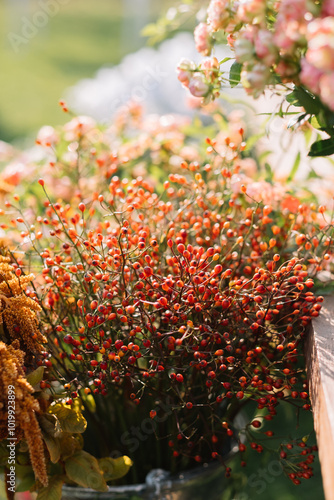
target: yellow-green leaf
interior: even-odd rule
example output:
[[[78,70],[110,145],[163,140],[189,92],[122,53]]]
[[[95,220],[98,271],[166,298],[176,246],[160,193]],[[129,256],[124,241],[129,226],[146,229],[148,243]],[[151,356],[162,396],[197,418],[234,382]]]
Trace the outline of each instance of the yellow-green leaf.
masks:
[[[69,433],[63,433],[59,440],[60,444],[61,452],[61,456],[63,460],[66,460],[82,448],[82,442],[77,439],[76,437],[81,435],[74,436]]]
[[[87,425],[87,421],[83,416],[79,407],[77,406],[73,407],[69,407],[63,403],[58,403],[51,406],[49,412],[56,416],[60,423],[61,427],[64,432],[75,433],[83,433],[86,429]]]
[[[43,488],[38,491],[38,495],[36,500],[61,500],[62,496],[62,488],[64,481],[62,476],[55,476],[51,478],[48,486]]]
[[[45,367],[41,366],[40,365],[37,369],[27,375],[27,380],[32,387],[34,387],[38,385],[42,380],[43,379],[44,371]]]
[[[62,431],[59,420],[58,419],[55,415],[51,414],[43,414],[38,417],[38,420],[41,428],[44,433],[50,436],[55,438],[60,436],[62,432]]]
[[[61,456],[61,449],[60,440],[44,434],[43,437],[49,453],[50,454],[50,458],[53,463],[57,463],[59,460]]]
[[[67,476],[70,480],[83,487],[90,488],[99,491],[107,491],[108,489],[107,485],[97,459],[85,451],[81,450],[65,461],[65,468]]]
[[[123,456],[115,459],[108,457],[103,458],[99,460],[99,465],[104,475],[106,481],[115,480],[121,478],[127,474],[130,468],[133,464],[132,460],[128,456]]]

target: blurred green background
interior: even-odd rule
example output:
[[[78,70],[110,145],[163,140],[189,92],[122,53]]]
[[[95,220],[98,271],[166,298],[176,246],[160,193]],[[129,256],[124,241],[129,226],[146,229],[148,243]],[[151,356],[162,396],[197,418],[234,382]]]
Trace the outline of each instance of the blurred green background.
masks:
[[[140,28],[148,22],[154,20],[169,7],[174,5],[174,0],[146,0],[147,9],[143,12],[140,0],[0,0],[0,140],[12,142],[31,143],[39,128],[45,124],[57,125],[65,122],[68,117],[59,109],[58,102],[66,89],[83,78],[91,77],[102,66],[117,64],[125,54],[136,50],[145,44],[145,40],[139,37]],[[322,485],[319,464],[315,467],[316,477],[309,481],[305,481],[301,487],[296,487],[282,475],[265,479],[266,487],[263,492],[251,485],[243,469],[236,462],[233,477],[223,495],[223,500],[276,500],[323,499]],[[23,40],[24,29],[34,20],[37,12],[41,10],[40,2],[58,5],[58,12],[54,15],[49,15],[45,26],[39,28],[25,44]],[[247,471],[248,477],[267,467],[268,456],[265,454],[256,456],[253,452]],[[287,414],[275,428],[276,435],[281,434],[292,416]],[[4,492],[0,485],[0,500],[4,498]],[[301,420],[301,428],[307,423]]]
[[[173,4],[173,0],[147,0],[141,4],[139,0],[0,0],[0,140],[10,141],[34,134],[44,124],[56,125],[64,122],[66,118],[57,104],[66,89],[83,78],[92,76],[102,66],[117,64],[125,54],[136,50],[146,42],[139,35],[140,27],[153,20],[169,6]],[[26,44],[26,33],[33,33],[33,28],[28,28],[29,24],[43,24],[43,15],[37,15],[41,10],[40,4],[55,5],[56,14],[48,16],[48,20],[45,26],[37,29]],[[145,4],[149,7],[146,11],[137,8]]]

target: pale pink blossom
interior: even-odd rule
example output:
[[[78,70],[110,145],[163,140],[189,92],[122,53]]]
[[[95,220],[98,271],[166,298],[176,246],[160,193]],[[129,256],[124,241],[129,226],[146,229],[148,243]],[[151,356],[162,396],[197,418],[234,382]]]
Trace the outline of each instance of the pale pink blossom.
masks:
[[[207,24],[205,23],[200,23],[195,29],[194,33],[194,37],[196,46],[196,50],[200,53],[205,56],[208,56],[211,52],[211,30]]]
[[[182,86],[188,87],[189,85],[190,80],[196,67],[194,63],[194,62],[184,58],[179,63],[177,67],[177,74],[178,80],[184,85]]]
[[[230,18],[230,14],[228,8],[229,4],[228,0],[211,0],[207,11],[208,17],[207,19],[209,24],[213,31],[218,31],[219,29],[223,29],[228,25]]]
[[[323,3],[321,14],[326,17],[327,16],[334,16],[334,0],[325,0]]]
[[[234,34],[231,33],[227,35],[227,42],[229,46],[233,49],[235,47],[235,43],[236,39]]]
[[[320,78],[323,76],[324,72],[315,67],[311,64],[305,59],[302,59],[301,64],[302,69],[300,75],[300,79],[303,84],[311,91],[317,94],[321,93],[320,92]]]
[[[59,142],[59,136],[53,127],[49,126],[43,126],[39,131],[37,135],[37,139],[36,142],[41,145],[45,147],[49,147],[54,145]]]
[[[189,83],[189,92],[196,97],[205,97],[208,95],[210,88],[209,84],[206,81],[205,76],[201,73],[194,73]]]
[[[259,97],[263,92],[266,86],[271,83],[271,74],[269,68],[264,64],[260,62],[249,68],[244,69],[241,73],[241,82],[245,89],[247,93],[255,98]]]
[[[307,26],[307,22],[305,16],[308,12],[307,3],[305,0],[282,0],[280,4],[275,29],[274,39],[277,46],[282,52],[293,52],[296,46],[296,45],[301,46],[305,45],[305,35]]]
[[[23,162],[18,161],[18,162],[11,163],[6,166],[1,175],[1,178],[6,182],[15,186],[19,184],[24,179],[26,179],[32,176],[34,172],[34,167]]]
[[[252,22],[256,18],[257,24],[264,18],[266,6],[266,0],[240,0],[238,7],[237,14],[238,18],[242,21],[246,23]]]
[[[254,45],[253,41],[243,36],[240,36],[240,38],[237,38],[234,45],[236,61],[240,63],[249,62],[254,59],[255,54]]]
[[[218,79],[218,75],[219,63],[216,57],[210,57],[212,58],[207,58],[201,63],[200,68],[203,72],[207,80],[213,82]]]
[[[255,48],[256,54],[261,61],[265,63],[268,67],[275,63],[278,56],[278,50],[274,42],[274,37],[272,33],[268,30],[264,29],[260,29],[257,34],[255,38]]]
[[[90,132],[96,127],[96,123],[94,119],[90,117],[86,116],[79,116],[74,118],[64,126],[65,138],[70,141],[76,140]]]
[[[334,73],[332,72],[322,76],[320,79],[320,96],[324,103],[333,111],[334,111]]]
[[[306,54],[306,58],[308,62],[317,68],[324,71],[334,70],[334,17],[327,17],[323,19],[317,19],[309,24],[307,30],[308,49]]]
[[[283,83],[287,83],[292,81],[297,77],[299,69],[298,65],[294,62],[286,61],[282,59],[283,60],[280,60],[275,69],[275,71],[280,77]]]

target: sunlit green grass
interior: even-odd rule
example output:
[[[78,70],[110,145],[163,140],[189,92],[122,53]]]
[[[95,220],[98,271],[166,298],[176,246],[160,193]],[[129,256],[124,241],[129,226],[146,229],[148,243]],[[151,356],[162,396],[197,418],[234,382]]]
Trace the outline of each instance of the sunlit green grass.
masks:
[[[132,13],[125,12],[122,0],[70,0],[60,7],[57,15],[50,17],[46,26],[39,29],[37,34],[26,44],[17,43],[18,53],[12,47],[9,32],[22,36],[23,16],[30,21],[40,8],[37,1],[26,2],[30,7],[29,12],[20,11],[14,14],[14,5],[21,6],[25,3],[0,0],[0,140],[11,140],[35,133],[44,124],[60,124],[66,119],[56,104],[66,89],[82,78],[91,77],[101,66],[116,64],[129,51],[138,49],[140,43],[145,44],[144,38],[139,43],[130,32],[129,37],[124,34],[124,19],[127,18],[127,26],[131,26],[131,16],[136,16],[135,1]],[[151,2],[150,18],[153,19],[170,4],[174,3],[170,0]]]

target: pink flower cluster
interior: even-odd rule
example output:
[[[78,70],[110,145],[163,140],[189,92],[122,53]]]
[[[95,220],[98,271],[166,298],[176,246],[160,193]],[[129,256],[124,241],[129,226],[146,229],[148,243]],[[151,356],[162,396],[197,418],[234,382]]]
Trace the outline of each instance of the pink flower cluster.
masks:
[[[325,0],[318,2],[306,0],[211,0],[208,5],[206,22],[201,22],[196,28],[194,34],[197,51],[205,56],[210,56],[214,45],[221,38],[214,33],[221,31],[225,33],[229,45],[234,50],[236,61],[242,65],[241,81],[247,92],[256,98],[269,86],[280,82],[302,84],[318,96],[330,109],[334,110],[334,0]],[[204,97],[206,102],[215,97],[223,80],[220,66],[213,65],[215,71],[208,77],[203,65],[212,64],[207,62],[196,65],[190,61],[182,61],[178,68],[178,76],[183,85],[196,97]]]
[[[208,102],[213,94],[215,88],[219,87],[219,63],[216,57],[206,58],[198,67],[192,61],[185,59],[181,60],[177,68],[178,78],[184,87],[189,89],[190,93],[195,97],[200,98],[204,98],[204,102]]]
[[[328,105],[330,109],[334,110],[334,17],[327,17],[321,19],[317,19],[308,24],[306,35],[308,43],[308,49],[302,62],[301,81],[306,86],[313,92],[319,95],[324,103]],[[328,11],[331,7],[334,11],[334,1],[326,2]]]

